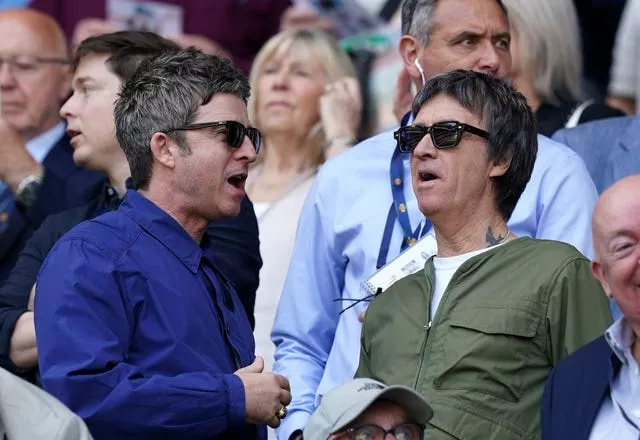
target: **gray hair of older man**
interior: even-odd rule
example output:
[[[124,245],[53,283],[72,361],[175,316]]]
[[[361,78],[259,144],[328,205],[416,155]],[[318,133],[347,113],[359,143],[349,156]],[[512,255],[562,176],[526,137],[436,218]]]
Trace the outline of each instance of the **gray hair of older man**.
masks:
[[[537,125],[535,117],[524,96],[513,88],[507,81],[488,74],[464,70],[457,70],[435,76],[426,82],[415,98],[413,104],[413,114],[417,115],[421,108],[436,96],[445,95],[453,98],[459,102],[463,108],[480,118],[489,136],[487,143],[487,160],[494,163],[503,163],[510,162],[509,168],[503,176],[494,178],[494,185],[497,208],[505,220],[509,219],[531,176],[537,153]]]
[[[401,26],[402,34],[412,36],[418,40],[422,45],[427,45],[434,25],[433,18],[433,11],[438,0],[404,0],[401,9]],[[508,17],[506,8],[501,0],[496,0],[507,18]]]
[[[152,136],[158,132],[171,132],[171,136],[186,153],[190,152],[184,133],[172,130],[194,122],[198,108],[208,103],[216,93],[232,94],[247,102],[250,92],[248,78],[225,58],[205,54],[196,49],[191,48],[171,53],[167,53],[143,62],[131,79],[124,84],[116,104],[114,113],[117,138],[126,155],[134,184],[141,189],[146,189],[151,178],[153,161],[150,143]]]

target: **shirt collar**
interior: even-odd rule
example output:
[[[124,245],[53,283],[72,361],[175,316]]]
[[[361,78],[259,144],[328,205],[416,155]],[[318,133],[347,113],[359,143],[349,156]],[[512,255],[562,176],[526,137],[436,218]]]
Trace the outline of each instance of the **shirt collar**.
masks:
[[[59,122],[57,125],[47,131],[32,139],[26,143],[26,149],[38,163],[42,163],[50,151],[58,141],[64,135],[66,126],[63,122]]]
[[[632,347],[635,337],[633,330],[628,324],[625,318],[623,317],[613,323],[605,332],[605,338],[614,353],[624,365],[628,365],[632,362],[635,362],[632,352]]]
[[[193,273],[197,273],[203,253],[202,249],[179,223],[163,210],[147,198],[135,191],[130,189],[126,193],[118,210],[131,218],[147,232],[160,242],[171,252]],[[206,247],[206,239],[201,243]]]

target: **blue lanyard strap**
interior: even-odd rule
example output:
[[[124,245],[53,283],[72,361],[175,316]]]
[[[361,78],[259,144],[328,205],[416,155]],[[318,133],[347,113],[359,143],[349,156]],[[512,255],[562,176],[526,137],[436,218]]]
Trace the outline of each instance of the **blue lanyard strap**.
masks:
[[[402,154],[396,146],[391,160],[390,171],[390,181],[393,200],[387,217],[377,262],[377,270],[386,264],[392,235],[396,219],[398,219],[403,231],[404,238],[401,244],[401,252],[413,244],[431,228],[431,224],[426,218],[424,226],[418,225],[416,229],[412,230],[409,217],[407,210],[407,206],[404,194],[404,167]],[[407,113],[402,119],[402,126],[408,125],[411,117],[411,113]]]

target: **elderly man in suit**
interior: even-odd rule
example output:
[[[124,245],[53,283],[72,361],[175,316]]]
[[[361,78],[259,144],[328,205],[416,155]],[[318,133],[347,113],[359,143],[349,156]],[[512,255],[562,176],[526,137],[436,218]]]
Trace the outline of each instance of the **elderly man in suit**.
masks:
[[[70,75],[67,47],[63,32],[55,21],[47,15],[28,9],[10,9],[0,13],[0,140],[0,224],[0,282],[5,279],[15,263],[19,252],[32,232],[50,214],[87,202],[88,192],[101,178],[99,174],[81,169],[74,164],[70,145],[59,115],[60,104],[68,96]]]
[[[596,258],[592,264],[592,271],[603,287],[606,294],[616,302],[623,315],[602,336],[559,363],[549,377],[545,389],[542,406],[542,440],[566,439],[581,440],[615,439],[620,440],[637,440],[640,435],[640,198],[640,173],[623,179],[613,185],[603,193],[596,206],[593,216],[593,236]]]
[[[554,135],[553,139],[567,145],[583,158],[599,193],[601,193],[616,181],[633,174],[640,173],[640,116],[630,116],[602,120],[580,125],[576,128],[560,130]]]

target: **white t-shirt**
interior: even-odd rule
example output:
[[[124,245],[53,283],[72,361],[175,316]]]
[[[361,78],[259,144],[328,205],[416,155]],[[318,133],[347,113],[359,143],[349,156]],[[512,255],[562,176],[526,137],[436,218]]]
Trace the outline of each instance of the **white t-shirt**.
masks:
[[[435,285],[434,292],[431,303],[430,314],[430,320],[433,320],[438,307],[442,299],[444,293],[453,276],[460,266],[465,263],[468,259],[481,254],[496,247],[501,245],[502,243],[497,245],[451,257],[434,257],[433,261],[435,270]]]

